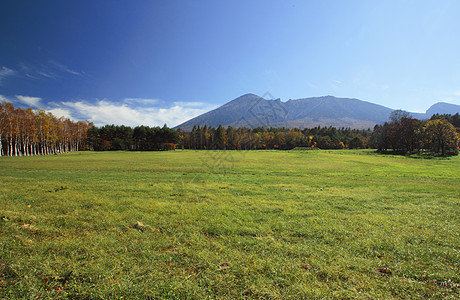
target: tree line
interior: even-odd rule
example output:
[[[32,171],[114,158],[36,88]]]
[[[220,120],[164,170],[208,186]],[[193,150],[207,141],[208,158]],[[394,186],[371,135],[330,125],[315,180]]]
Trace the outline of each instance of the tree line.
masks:
[[[458,113],[454,115],[433,115],[430,120],[422,121],[411,117],[409,113],[402,111],[395,111],[391,114],[390,121],[366,130],[317,126],[313,128],[298,129],[294,128],[247,128],[195,126],[189,133],[180,129],[174,130],[166,126],[160,127],[139,126],[132,128],[128,126],[108,125],[97,127],[87,122],[76,122],[64,117],[59,118],[42,110],[16,108],[10,103],[3,101],[0,105],[0,156],[42,155],[84,150],[104,151],[111,150],[137,150],[141,151],[160,150],[170,150],[179,147],[183,149],[222,150],[242,150],[271,149],[288,150],[297,147],[310,147],[323,149],[366,148],[375,148],[382,153],[394,153],[399,154],[414,153],[422,151],[450,155],[459,153],[460,117]]]
[[[179,142],[179,135],[174,129],[170,129],[165,124],[162,128],[158,127],[138,126],[134,128],[126,126],[105,125],[101,127],[89,127],[87,134],[87,141],[89,149],[97,151],[118,150],[136,150],[140,151],[163,150],[173,150]]]
[[[382,125],[375,125],[371,140],[371,144],[382,153],[391,153],[400,154],[428,152],[443,155],[458,155],[459,151],[460,123],[460,117],[458,113],[454,115],[433,115],[430,120],[424,121],[413,118],[409,113],[399,110],[393,112],[390,117],[391,122],[387,122]]]
[[[48,113],[43,110],[38,110],[15,108],[10,102],[2,101],[0,104],[0,156],[22,156],[41,155],[61,153],[72,151],[84,150],[86,143],[86,134],[88,127],[92,125],[81,121],[76,122],[64,117],[59,118],[55,117],[52,113]]]
[[[266,128],[262,127],[252,128],[248,128],[244,127],[236,128],[230,126],[226,128],[219,126],[217,128],[204,126],[194,126],[191,132],[178,130],[180,138],[179,147],[185,149],[218,150],[243,150],[266,149],[273,149],[288,150],[297,147],[316,147],[324,149],[365,148],[369,147],[369,142],[372,132],[370,129],[364,130],[345,128],[338,129],[334,127],[316,127],[307,129],[273,128]]]

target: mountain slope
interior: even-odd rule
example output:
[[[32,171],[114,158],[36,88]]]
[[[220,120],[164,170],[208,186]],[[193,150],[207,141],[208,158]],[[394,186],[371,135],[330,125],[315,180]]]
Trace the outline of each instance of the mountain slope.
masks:
[[[376,124],[380,124],[389,120],[392,109],[379,105],[357,99],[345,98],[338,98],[330,96],[307,98],[292,100],[281,103],[280,99],[268,100],[253,94],[246,94],[233,100],[218,108],[196,117],[177,126],[184,130],[190,130],[196,125],[201,127],[205,125],[215,127],[221,125],[225,127],[229,126],[254,128],[260,126],[268,127],[309,128],[318,126],[349,127],[359,129],[373,128]],[[446,103],[438,103],[429,108],[425,114],[414,114],[415,118],[426,119],[437,113],[447,113],[454,114],[460,111],[460,106]]]
[[[375,124],[385,122],[388,118],[392,110],[383,106],[356,99],[342,98],[337,98],[330,95],[325,97],[319,97],[294,100],[290,100],[286,102],[285,107],[289,112],[289,116],[286,120],[288,124],[298,124],[302,127],[325,126],[360,128],[366,128],[373,127]]]
[[[426,117],[429,118],[433,115],[436,114],[452,114],[452,115],[460,112],[460,105],[458,105],[442,102],[438,102],[430,107],[426,112]]]
[[[238,127],[243,126],[250,127],[247,123],[251,121],[255,124],[259,122],[254,122],[254,117],[251,108],[254,107],[258,107],[258,105],[273,100],[266,100],[254,94],[245,94],[225,104],[218,108],[203,114],[183,123],[175,128],[181,128],[185,130],[191,130],[195,125],[199,126],[203,126],[205,125],[215,127],[220,125],[225,126],[233,126]],[[246,124],[238,124],[240,121]]]

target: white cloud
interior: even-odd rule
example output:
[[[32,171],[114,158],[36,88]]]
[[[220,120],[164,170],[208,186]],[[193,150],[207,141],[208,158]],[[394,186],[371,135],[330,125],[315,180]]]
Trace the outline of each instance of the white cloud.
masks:
[[[15,97],[20,103],[28,105],[28,106],[37,107],[41,104],[41,98],[39,97],[32,97],[28,96],[16,95]]]
[[[150,126],[160,126],[167,124],[170,128],[178,125],[190,119],[208,111],[215,107],[204,103],[200,106],[195,102],[176,102],[170,107],[165,108],[155,107],[139,107],[129,106],[127,102],[119,104],[110,102],[106,100],[100,100],[95,103],[91,103],[83,101],[69,102],[62,102],[62,105],[54,109],[61,109],[61,112],[66,112],[66,116],[78,116],[79,119],[88,120],[92,122],[97,126],[111,124],[133,126],[143,125]]]
[[[5,96],[1,94],[0,95],[0,102],[6,101],[7,102],[11,103],[11,100],[9,99]]]
[[[13,70],[6,67],[2,67],[1,69],[0,67],[0,86],[3,80],[4,79],[10,76],[13,76],[16,72]]]
[[[52,102],[45,104],[40,97],[35,97],[20,95],[13,97],[7,97],[0,94],[0,101],[5,100],[12,103],[16,106],[25,105],[29,107],[39,108],[51,113],[58,118],[62,117],[69,118],[73,120],[87,120],[94,123],[97,127],[109,124],[124,125],[133,127],[141,125],[150,126],[162,126],[165,124],[170,127],[176,126],[188,120],[217,107],[216,105],[212,105],[200,102],[174,102],[170,107],[161,107],[157,104],[163,102],[156,99],[132,98],[126,98],[120,103],[115,103],[108,100],[99,100],[95,102],[91,102],[82,100],[76,101]]]
[[[455,92],[454,91],[454,95],[460,97],[460,90],[459,90]]]
[[[70,110],[65,109],[61,108],[55,108],[51,109],[47,109],[46,111],[51,113],[56,117],[58,118],[63,117],[68,118],[72,120],[76,120],[74,119],[76,118],[72,117]]]
[[[24,104],[30,107],[33,107],[38,108],[41,104],[41,100],[43,100],[39,97],[35,97],[19,95],[15,95],[14,97],[9,97],[2,95],[0,95],[0,101],[4,100],[8,102],[13,104],[15,106],[23,106]]]

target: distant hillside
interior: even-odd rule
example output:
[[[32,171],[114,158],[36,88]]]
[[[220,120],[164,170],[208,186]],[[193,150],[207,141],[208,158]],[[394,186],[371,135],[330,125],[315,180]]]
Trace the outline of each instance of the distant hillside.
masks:
[[[294,100],[289,100],[284,104],[289,113],[286,122],[287,127],[299,127],[303,128],[308,127],[323,126],[346,127],[362,129],[371,128],[376,124],[385,122],[388,118],[392,110],[383,106],[356,99],[342,98],[338,98],[331,96],[319,97]]]
[[[357,129],[364,129],[371,128],[388,120],[390,115],[393,110],[383,106],[360,100],[347,98],[338,98],[331,96],[318,97],[299,99],[282,102],[278,99],[274,100],[267,100],[253,94],[245,94],[225,104],[218,108],[203,114],[181,124],[176,127],[189,131],[196,125],[201,126],[205,125],[215,127],[219,126],[248,127],[252,128],[260,126],[269,127],[308,128],[319,126],[347,127]],[[437,113],[445,113],[454,114],[460,111],[460,106],[446,103],[438,103],[429,108],[425,114],[413,114],[415,118],[426,119]]]
[[[460,113],[460,105],[458,105],[442,102],[438,102],[430,107],[426,112],[426,117],[429,118],[433,115],[436,114],[449,114],[453,115],[457,113]]]

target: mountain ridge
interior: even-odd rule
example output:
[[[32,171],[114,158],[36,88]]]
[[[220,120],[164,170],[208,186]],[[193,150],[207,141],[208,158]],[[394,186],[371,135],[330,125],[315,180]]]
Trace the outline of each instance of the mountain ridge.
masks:
[[[382,124],[388,120],[393,109],[367,101],[354,98],[340,98],[329,95],[325,96],[293,99],[283,102],[278,98],[269,100],[252,93],[247,93],[230,101],[219,107],[189,120],[175,127],[188,131],[195,126],[207,126],[215,127],[219,126],[246,127],[250,128],[263,127],[309,128],[319,126],[330,126],[339,128],[343,127],[355,129],[363,129],[372,128],[377,124]],[[415,119],[428,119],[434,114],[454,114],[460,111],[460,105],[440,102],[434,104],[424,113],[411,113]]]

